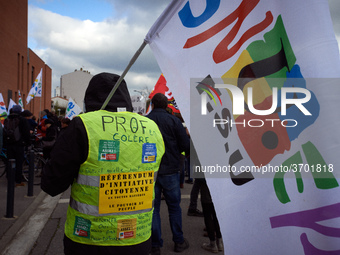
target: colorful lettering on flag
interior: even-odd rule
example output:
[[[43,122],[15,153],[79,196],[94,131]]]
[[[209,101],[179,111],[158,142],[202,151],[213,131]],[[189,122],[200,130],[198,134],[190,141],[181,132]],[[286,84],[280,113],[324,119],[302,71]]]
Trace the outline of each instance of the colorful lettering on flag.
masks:
[[[238,84],[233,84],[242,89],[252,82],[258,79],[265,78],[258,82],[250,85],[254,90],[260,88],[262,94],[254,98],[254,109],[269,109],[272,105],[272,88],[278,85],[278,80],[272,78],[287,78],[287,80],[282,79],[282,83],[279,87],[297,87],[306,88],[306,83],[301,73],[299,65],[296,64],[296,58],[289,41],[281,16],[279,16],[273,29],[264,34],[265,41],[254,41],[243,51],[235,63],[221,78],[238,77]],[[259,166],[268,164],[275,155],[290,150],[290,143],[300,135],[306,128],[314,123],[319,114],[320,108],[314,93],[311,92],[312,98],[305,107],[311,110],[312,117],[306,117],[295,104],[288,109],[287,113],[283,116],[280,110],[269,115],[257,116],[246,110],[245,115],[234,116],[236,122],[248,122],[253,119],[261,119],[264,123],[266,119],[276,119],[282,121],[286,119],[299,119],[301,124],[294,129],[277,125],[274,129],[270,123],[262,127],[260,131],[248,126],[237,125],[238,134],[242,143],[255,165]],[[267,56],[260,55],[259,52],[266,52]],[[302,97],[301,93],[296,93],[297,98]],[[273,62],[278,64],[273,68]],[[281,89],[278,94],[281,95]],[[279,103],[278,107],[282,107]]]
[[[340,252],[339,225],[330,228],[340,215],[337,209],[340,203],[339,171],[340,161],[338,154],[340,150],[340,119],[335,117],[334,109],[338,109],[340,105],[336,95],[340,94],[339,80],[340,74],[339,50],[334,34],[327,1],[312,0],[307,2],[290,0],[219,0],[195,1],[179,0],[172,2],[150,30],[146,38],[153,52],[186,121],[199,160],[193,170],[203,172],[206,177],[221,227],[227,254],[320,254]]]
[[[72,120],[75,116],[79,115],[82,111],[81,109],[71,97],[70,96],[69,100],[65,114],[65,117],[70,119]]]

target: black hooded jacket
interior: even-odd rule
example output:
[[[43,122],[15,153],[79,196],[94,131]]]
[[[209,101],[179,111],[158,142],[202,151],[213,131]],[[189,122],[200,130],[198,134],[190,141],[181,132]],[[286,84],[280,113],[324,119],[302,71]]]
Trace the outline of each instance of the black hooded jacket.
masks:
[[[21,136],[19,141],[15,142],[16,145],[24,146],[30,144],[30,133],[29,124],[27,120],[18,113],[10,113],[12,114],[8,115],[7,119],[5,119],[5,123],[11,119],[19,118],[19,128]],[[4,146],[8,146],[6,139],[7,137],[6,129],[5,127],[3,131],[3,135],[4,139],[3,140]]]
[[[190,141],[188,136],[183,125],[179,119],[171,114],[170,114],[164,109],[159,108],[154,108],[147,117],[154,121],[158,126],[162,134],[165,145],[165,152],[162,158],[159,170],[159,175],[167,175],[176,173],[180,172],[180,156],[182,152],[185,152],[185,155],[189,155],[190,149]]]
[[[77,176],[81,164],[86,160],[88,153],[88,137],[83,123],[80,117],[74,117],[66,129],[58,138],[51,153],[51,157],[44,168],[42,178],[41,188],[47,193],[52,196],[55,196],[67,190]],[[92,78],[86,91],[84,100],[85,104],[86,112],[100,110],[103,104],[110,93],[114,85],[118,80],[120,76],[110,73],[101,73]],[[120,110],[133,111],[131,99],[125,81],[123,80],[118,88],[115,92],[105,108],[105,110],[115,112]]]
[[[88,155],[88,136],[81,118],[75,117],[70,123],[68,127],[60,134],[51,153],[50,159],[45,166],[43,170],[41,187],[44,191],[52,196],[62,193],[70,187],[77,176],[81,165],[86,159]],[[65,236],[64,239],[64,249],[69,254],[82,254],[86,255],[99,254],[148,254],[151,247],[151,237],[146,241],[135,245],[119,246],[99,246],[77,243]],[[106,99],[119,78],[118,75],[107,73],[101,73],[92,78],[85,93],[85,102],[86,112],[95,111],[100,110]],[[132,112],[132,102],[124,79],[106,106],[105,110],[114,112],[119,111],[128,111]]]

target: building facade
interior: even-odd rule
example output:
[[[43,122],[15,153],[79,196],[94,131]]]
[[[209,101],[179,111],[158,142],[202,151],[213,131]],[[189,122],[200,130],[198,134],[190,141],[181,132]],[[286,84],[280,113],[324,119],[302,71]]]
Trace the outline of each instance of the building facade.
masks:
[[[28,0],[12,0],[10,1],[0,1],[0,76],[0,92],[3,97],[7,108],[11,98],[18,105],[19,95],[19,90],[24,105],[24,109],[28,109],[38,118],[40,110],[51,108],[51,95],[52,73],[52,69],[30,49],[27,44],[28,32]],[[42,80],[42,97],[33,99],[26,106],[26,101],[29,91],[41,69],[43,69]]]
[[[52,108],[55,112],[57,116],[64,115],[65,115],[66,110],[68,105],[68,100],[64,98],[57,96],[51,98],[52,104]]]
[[[72,98],[79,107],[84,111],[84,100],[85,92],[88,86],[89,82],[93,76],[90,72],[81,69],[79,70],[75,70],[74,72],[66,74],[61,76],[60,85],[60,97],[65,98],[69,100],[69,98]]]

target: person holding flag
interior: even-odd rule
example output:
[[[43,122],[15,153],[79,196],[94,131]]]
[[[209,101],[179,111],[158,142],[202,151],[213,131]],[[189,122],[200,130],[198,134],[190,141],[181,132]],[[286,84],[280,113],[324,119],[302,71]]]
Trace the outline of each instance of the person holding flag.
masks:
[[[105,255],[114,254],[130,254],[149,255],[151,248],[151,225],[153,211],[154,191],[154,185],[157,175],[160,162],[164,153],[164,144],[162,136],[156,124],[149,119],[136,113],[132,113],[133,108],[127,86],[124,80],[117,89],[104,109],[101,108],[107,96],[119,79],[118,75],[107,73],[101,73],[92,77],[86,91],[84,100],[86,109],[86,113],[76,116],[58,138],[51,153],[51,157],[43,169],[41,188],[52,196],[62,193],[71,186],[71,197],[65,225],[64,250],[66,255],[83,254],[101,254]]]

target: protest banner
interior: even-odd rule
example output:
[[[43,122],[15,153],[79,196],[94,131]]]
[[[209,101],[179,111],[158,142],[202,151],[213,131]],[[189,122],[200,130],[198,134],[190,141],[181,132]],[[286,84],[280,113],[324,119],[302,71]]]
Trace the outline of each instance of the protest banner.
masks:
[[[145,39],[149,44],[175,98],[190,132],[198,158],[193,170],[205,173],[222,231],[226,254],[336,254],[340,252],[340,226],[337,220],[340,216],[339,160],[340,142],[340,120],[334,113],[340,106],[337,96],[340,92],[339,82],[340,70],[339,50],[334,34],[327,1],[232,0],[202,1],[184,1],[172,1],[151,29]]]

